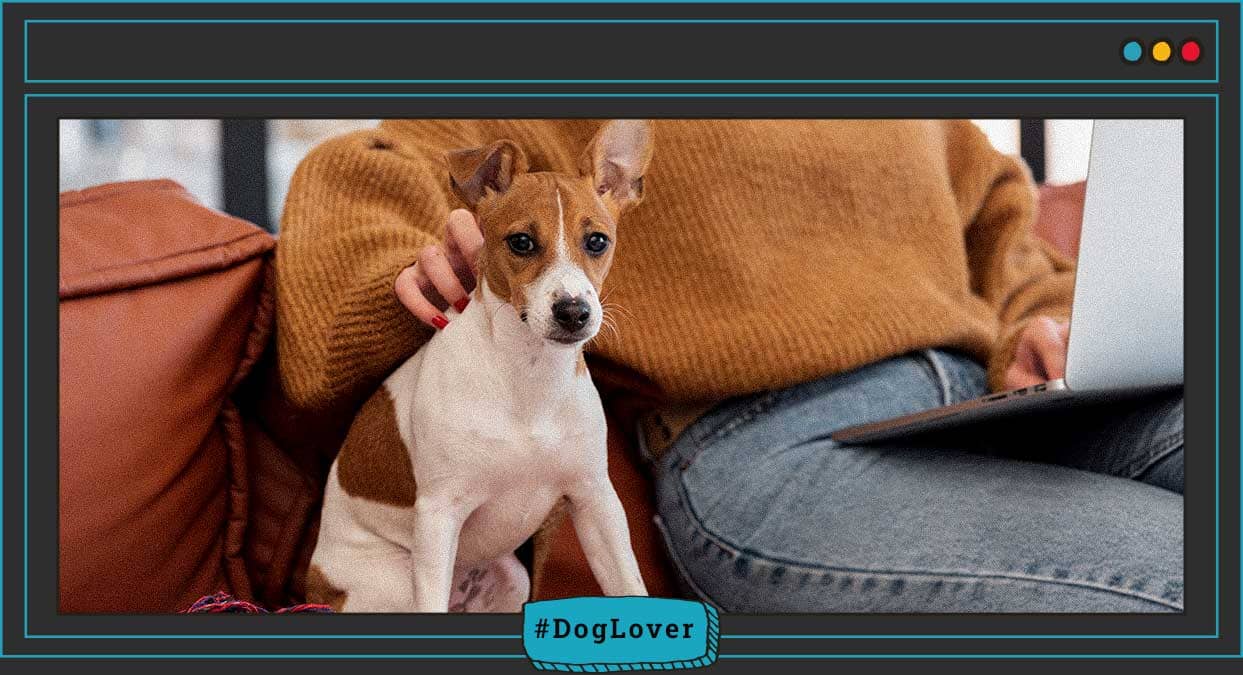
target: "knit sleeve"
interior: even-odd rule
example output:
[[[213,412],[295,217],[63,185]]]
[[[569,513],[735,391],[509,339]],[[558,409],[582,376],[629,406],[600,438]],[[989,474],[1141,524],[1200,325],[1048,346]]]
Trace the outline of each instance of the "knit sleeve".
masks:
[[[394,281],[401,270],[414,263],[421,248],[442,238],[450,204],[440,157],[429,150],[397,145],[382,128],[345,135],[318,146],[301,162],[292,179],[282,219],[276,257],[277,357],[283,387],[292,404],[308,410],[320,410],[367,395],[399,362],[413,353],[432,334],[396,299]]]
[[[1032,231],[1037,203],[1034,186],[1026,166],[1019,160],[996,151],[982,132],[968,120],[947,122],[947,154],[949,170],[963,223],[972,291],[996,311],[999,329],[987,363],[990,387],[1003,389],[1005,372],[1013,360],[1017,339],[1031,318],[1042,314],[1063,320],[1069,318],[1074,278],[1074,265]]]

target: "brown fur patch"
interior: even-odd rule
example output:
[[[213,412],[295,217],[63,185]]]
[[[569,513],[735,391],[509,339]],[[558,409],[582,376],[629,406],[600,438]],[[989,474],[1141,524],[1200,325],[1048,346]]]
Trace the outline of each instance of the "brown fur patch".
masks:
[[[568,498],[563,497],[554,504],[549,513],[536,531],[535,537],[538,538],[541,533],[554,531],[555,529],[569,513],[570,507],[570,502]]]
[[[582,376],[588,374],[588,367],[581,349],[580,349],[576,365],[576,375]]]
[[[593,232],[601,232],[613,240],[616,234],[616,215],[595,193],[590,178],[575,178],[549,173],[531,173],[517,176],[508,190],[503,193],[491,193],[480,203],[477,214],[485,242],[481,255],[480,270],[492,291],[520,312],[527,308],[524,289],[556,260],[558,244],[557,238],[562,216],[565,226],[563,237],[570,262],[583,270],[598,291],[611,265],[613,254],[612,246],[601,256],[589,256],[583,247],[584,237]],[[537,248],[533,255],[519,256],[510,250],[505,238],[517,233],[526,233],[535,241]],[[561,200],[560,215],[557,200],[558,193]]]
[[[347,598],[347,592],[332,585],[319,567],[312,564],[308,569],[306,575],[306,599],[308,603],[325,604],[331,607],[334,612],[341,612]]]
[[[569,259],[572,264],[582,269],[598,292],[611,266],[614,248],[612,243],[601,256],[590,255],[585,248],[585,241],[589,234],[598,232],[607,236],[611,242],[616,242],[618,212],[611,204],[611,198],[607,195],[602,199],[597,196],[591,186],[591,180],[587,178],[575,180],[559,176],[557,187],[562,196],[564,211],[564,240]]]
[[[541,595],[538,587],[547,569],[547,562],[555,545],[554,540],[563,522],[570,512],[571,504],[568,498],[562,497],[554,505],[533,536],[534,543],[533,547],[531,600],[538,599]]]
[[[416,485],[408,449],[400,436],[393,402],[386,387],[381,386],[359,411],[338,456],[338,479],[344,491],[352,496],[400,507],[412,507],[416,499]]]

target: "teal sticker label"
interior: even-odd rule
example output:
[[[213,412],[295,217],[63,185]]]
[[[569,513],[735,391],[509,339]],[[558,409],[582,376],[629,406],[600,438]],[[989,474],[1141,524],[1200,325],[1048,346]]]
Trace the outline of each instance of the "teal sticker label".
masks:
[[[719,626],[717,610],[703,603],[686,600],[645,597],[582,597],[528,603],[524,605],[523,630],[523,646],[536,669],[569,672],[602,672],[699,668],[714,663],[717,657]]]

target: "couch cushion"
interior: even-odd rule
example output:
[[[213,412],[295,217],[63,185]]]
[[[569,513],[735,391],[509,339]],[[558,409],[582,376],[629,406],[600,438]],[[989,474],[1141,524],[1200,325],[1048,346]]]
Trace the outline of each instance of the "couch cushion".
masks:
[[[256,311],[265,300],[264,271],[274,240],[255,226],[202,206],[172,181],[143,181],[108,185],[62,195],[60,202],[60,609],[64,612],[162,612],[183,609],[200,596],[222,589],[246,598],[252,594],[241,552],[247,512],[245,446],[242,422],[229,396],[266,345],[270,313]]]

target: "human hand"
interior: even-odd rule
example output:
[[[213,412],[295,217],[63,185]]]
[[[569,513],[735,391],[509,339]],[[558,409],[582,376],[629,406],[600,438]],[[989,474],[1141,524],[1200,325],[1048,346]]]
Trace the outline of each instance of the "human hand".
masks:
[[[421,250],[416,263],[402,270],[395,280],[394,287],[397,296],[404,306],[421,321],[438,329],[443,329],[449,322],[443,314],[451,305],[461,313],[469,302],[469,293],[475,288],[477,258],[483,244],[482,233],[473,215],[465,209],[456,209],[449,214],[446,230],[446,241],[442,244],[429,245]]]
[[[1005,386],[1010,389],[1022,388],[1063,377],[1065,373],[1069,327],[1068,322],[1057,320],[1047,316],[1037,316],[1028,322],[1016,343],[1014,359],[1005,373]]]

